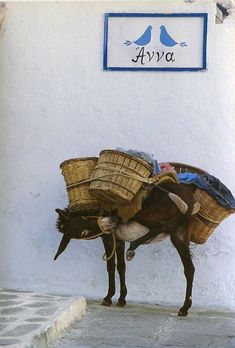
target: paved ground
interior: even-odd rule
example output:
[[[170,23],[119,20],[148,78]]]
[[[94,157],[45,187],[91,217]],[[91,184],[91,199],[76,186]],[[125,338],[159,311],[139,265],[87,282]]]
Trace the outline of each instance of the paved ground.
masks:
[[[176,316],[177,309],[172,309],[162,308],[153,305],[137,304],[129,304],[124,308],[114,307],[105,307],[96,302],[88,302],[87,311],[85,316],[82,320],[78,322],[66,333],[62,339],[58,340],[54,348],[112,348],[116,347],[129,348],[152,348],[156,347],[161,348],[167,347],[176,348],[182,347],[189,348],[235,348],[235,313],[227,312],[218,312],[202,310],[191,310],[190,315],[186,318],[180,318]]]
[[[189,348],[235,348],[235,312],[196,310],[191,310],[188,318],[180,318],[176,316],[177,308],[162,308],[155,305],[135,303],[129,304],[123,308],[114,306],[110,307],[101,306],[99,302],[89,301],[85,316],[86,303],[85,299],[47,294],[0,289],[0,347],[17,348],[108,348],[120,347],[125,348],[162,348],[167,347],[176,348],[180,347]],[[84,316],[82,320],[76,322],[83,314]],[[59,338],[63,332],[64,336]]]
[[[0,347],[19,348],[45,348],[54,343],[61,333],[72,323],[80,318],[85,313],[86,303],[85,299],[83,298],[34,293],[32,292],[23,292],[12,290],[0,289]]]

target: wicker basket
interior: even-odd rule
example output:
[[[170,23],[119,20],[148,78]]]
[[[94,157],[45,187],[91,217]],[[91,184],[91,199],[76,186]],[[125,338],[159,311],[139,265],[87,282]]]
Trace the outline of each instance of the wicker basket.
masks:
[[[192,232],[191,239],[194,242],[198,244],[202,244],[207,241],[209,237],[214,231],[217,226],[227,217],[235,211],[227,209],[222,206],[213,198],[205,191],[197,188],[194,194],[196,199],[201,205],[199,213],[194,217],[192,219],[189,226]]]
[[[188,172],[195,173],[203,175],[204,174],[208,174],[207,172],[197,167],[190,165],[182,163],[174,162],[170,162],[170,164],[174,167],[176,172],[179,173],[183,173]]]
[[[201,205],[200,211],[196,216],[192,218],[188,228],[191,230],[191,241],[198,244],[204,244],[217,227],[223,220],[234,212],[234,210],[225,208],[221,205],[204,190],[197,188],[194,193],[195,198]],[[175,169],[177,173],[191,172],[201,174],[205,174],[205,171],[196,167],[180,163],[171,163],[171,164]]]
[[[96,164],[98,159],[94,157],[88,157],[84,158],[77,158],[64,161],[60,166],[66,184],[66,188],[68,196],[69,202],[69,208],[71,212],[95,212],[99,210],[101,205],[99,201],[95,197],[90,194],[89,189],[89,182],[80,184],[78,183],[84,180],[90,179],[91,174]]]
[[[142,185],[142,182],[134,177],[137,176],[141,178],[148,178],[150,175],[152,170],[151,166],[141,159],[119,151],[111,150],[103,150],[100,154],[98,162],[92,174],[92,178],[97,180],[92,181],[90,185],[90,192],[101,200],[116,204],[125,204],[130,203]]]

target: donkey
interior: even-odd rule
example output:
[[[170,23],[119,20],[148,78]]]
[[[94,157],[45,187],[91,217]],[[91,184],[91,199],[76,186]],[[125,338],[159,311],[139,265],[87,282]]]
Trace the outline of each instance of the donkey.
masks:
[[[116,241],[115,249],[117,260],[117,270],[119,274],[120,282],[120,296],[117,303],[118,306],[125,306],[126,302],[127,289],[125,282],[125,275],[126,269],[124,253],[125,253],[125,241],[131,242],[126,254],[127,260],[131,260],[135,254],[134,250],[141,244],[158,242],[168,236],[177,250],[184,267],[184,271],[187,283],[184,303],[178,312],[178,316],[187,316],[188,310],[192,304],[192,291],[194,272],[195,269],[192,260],[189,247],[191,238],[191,234],[188,226],[192,215],[196,214],[200,208],[200,204],[196,201],[190,186],[169,182],[156,186],[151,189],[149,196],[144,200],[141,209],[134,217],[124,224],[119,221],[117,217],[104,216],[104,217],[91,216],[71,215],[68,210],[55,209],[59,216],[57,220],[57,229],[64,234],[54,259],[56,260],[59,255],[63,252],[72,238],[79,239],[94,239],[101,235],[105,250],[106,255],[110,255],[114,247],[114,241]],[[115,293],[115,254],[107,259],[107,267],[109,284],[107,294],[103,300],[102,304],[109,306],[112,304],[112,298]],[[115,240],[112,239],[112,235],[115,235]]]

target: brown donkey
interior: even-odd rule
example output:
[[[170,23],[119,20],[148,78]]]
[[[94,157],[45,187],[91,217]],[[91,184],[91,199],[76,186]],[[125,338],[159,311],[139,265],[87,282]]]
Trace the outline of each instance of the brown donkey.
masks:
[[[120,279],[120,295],[117,305],[122,306],[126,305],[126,300],[127,290],[125,282],[125,272],[126,270],[124,252],[125,254],[125,241],[130,241],[130,246],[126,254],[127,260],[131,260],[135,255],[134,250],[141,244],[157,242],[169,236],[182,261],[187,284],[184,304],[177,314],[180,316],[187,316],[188,310],[192,304],[192,291],[194,272],[194,267],[191,256],[189,247],[191,238],[191,234],[188,227],[191,216],[198,212],[200,205],[196,202],[192,191],[190,187],[185,185],[172,183],[165,183],[153,188],[147,198],[143,201],[142,208],[131,220],[124,224],[118,222],[118,218],[108,217],[90,217],[70,214],[68,210],[55,209],[59,216],[57,222],[57,227],[60,232],[64,234],[54,260],[65,250],[71,238],[80,239],[93,239],[101,236],[104,245],[106,256],[112,256],[107,259],[107,267],[109,283],[107,296],[103,299],[102,304],[110,306],[115,292],[115,253],[117,260],[117,269]]]

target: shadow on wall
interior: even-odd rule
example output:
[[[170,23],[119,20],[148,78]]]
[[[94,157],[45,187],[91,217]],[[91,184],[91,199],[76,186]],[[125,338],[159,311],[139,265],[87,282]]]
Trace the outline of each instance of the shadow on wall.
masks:
[[[231,16],[235,15],[235,1],[233,0],[213,0],[213,2],[215,2],[217,6],[216,16],[215,17],[215,22],[216,24],[220,24],[223,23],[224,19],[225,19],[229,16]],[[196,1],[197,0],[184,0],[184,2],[188,3],[192,3]]]
[[[6,16],[7,11],[6,4],[4,2],[0,2],[0,33],[2,32],[4,27],[4,23]]]

